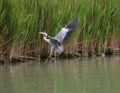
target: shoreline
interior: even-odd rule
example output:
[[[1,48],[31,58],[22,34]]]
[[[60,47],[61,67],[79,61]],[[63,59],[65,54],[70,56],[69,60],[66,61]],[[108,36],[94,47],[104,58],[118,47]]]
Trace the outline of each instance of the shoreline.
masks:
[[[63,53],[60,55],[56,55],[56,57],[54,53],[50,58],[48,55],[49,54],[43,55],[42,55],[39,57],[25,56],[12,57],[10,60],[8,57],[1,57],[0,55],[0,64],[9,63],[19,63],[27,61],[37,61],[41,62],[43,60],[48,60],[52,58],[54,58],[59,59],[57,58],[61,59],[65,59],[76,58],[80,58],[89,57],[87,58],[94,57],[92,58],[99,57],[104,57],[119,56],[120,54],[120,50],[116,50],[112,51],[114,50],[111,51],[109,50],[104,53],[102,53],[102,52],[98,54],[99,53],[93,54],[95,53],[88,53],[87,55],[78,53],[70,54],[72,53]]]

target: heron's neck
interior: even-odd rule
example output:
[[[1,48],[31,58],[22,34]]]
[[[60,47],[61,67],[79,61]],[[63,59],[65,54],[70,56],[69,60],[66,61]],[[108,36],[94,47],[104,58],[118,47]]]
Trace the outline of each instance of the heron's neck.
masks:
[[[46,41],[49,42],[49,40],[45,35],[43,39]]]

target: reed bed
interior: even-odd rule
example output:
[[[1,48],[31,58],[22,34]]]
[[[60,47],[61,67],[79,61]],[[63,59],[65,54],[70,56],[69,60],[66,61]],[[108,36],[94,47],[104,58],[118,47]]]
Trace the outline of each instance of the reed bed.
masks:
[[[75,55],[82,55],[86,56],[91,55],[101,55],[102,53],[106,53],[106,51],[117,50],[119,50],[120,46],[120,1],[118,0],[0,0],[0,57],[3,58],[8,58],[8,59],[24,57],[32,58],[36,58],[45,57],[49,55],[50,46],[44,42],[42,36],[38,34],[38,32],[43,31],[47,32],[49,35],[53,36],[59,32],[62,27],[68,23],[71,19],[76,18],[78,19],[79,23],[74,34],[71,35],[69,39],[64,45],[65,49],[65,53],[68,55],[70,54],[74,56]]]

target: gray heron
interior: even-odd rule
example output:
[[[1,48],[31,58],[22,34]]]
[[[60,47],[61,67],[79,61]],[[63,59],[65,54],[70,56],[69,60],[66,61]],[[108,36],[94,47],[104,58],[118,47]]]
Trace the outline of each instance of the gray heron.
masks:
[[[72,33],[75,29],[78,23],[78,20],[76,19],[74,19],[72,20],[60,30],[60,32],[54,37],[48,36],[46,32],[38,32],[44,36],[44,40],[50,44],[51,46],[51,53],[53,49],[55,51],[59,54],[63,53],[64,49],[62,43],[63,45],[63,43]]]

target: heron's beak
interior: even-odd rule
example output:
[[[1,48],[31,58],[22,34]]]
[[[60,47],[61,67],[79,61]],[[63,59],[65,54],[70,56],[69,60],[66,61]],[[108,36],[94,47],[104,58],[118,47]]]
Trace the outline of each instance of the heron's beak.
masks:
[[[43,34],[43,32],[38,32],[39,34]]]
[[[47,33],[43,32],[39,32],[39,34],[41,34],[45,36],[47,36]]]

